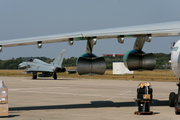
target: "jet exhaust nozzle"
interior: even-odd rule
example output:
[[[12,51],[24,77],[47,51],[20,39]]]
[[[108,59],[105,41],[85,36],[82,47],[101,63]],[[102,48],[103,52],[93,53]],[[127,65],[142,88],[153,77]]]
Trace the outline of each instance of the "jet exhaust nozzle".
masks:
[[[104,58],[102,57],[79,57],[79,58],[77,62],[77,70],[79,75],[95,75],[93,74],[103,75],[105,73],[106,69],[106,63]]]

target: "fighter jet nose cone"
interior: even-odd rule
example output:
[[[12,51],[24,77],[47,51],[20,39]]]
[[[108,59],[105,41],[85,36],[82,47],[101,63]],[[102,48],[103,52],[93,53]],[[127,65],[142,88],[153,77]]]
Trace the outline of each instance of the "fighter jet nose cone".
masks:
[[[25,64],[24,63],[20,63],[18,66],[19,68],[24,67],[25,67]]]
[[[22,63],[18,65],[19,69],[22,65]]]

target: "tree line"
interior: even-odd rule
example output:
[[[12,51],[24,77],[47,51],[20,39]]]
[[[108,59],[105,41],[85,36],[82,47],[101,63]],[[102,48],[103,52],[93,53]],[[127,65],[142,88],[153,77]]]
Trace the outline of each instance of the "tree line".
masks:
[[[27,57],[21,57],[17,58],[14,58],[6,60],[1,60],[0,58],[0,69],[19,69],[18,66],[19,64],[29,58]],[[153,54],[155,55],[156,59],[156,65],[155,69],[164,69],[162,65],[166,65],[170,63],[167,62],[170,60],[170,54],[158,53]],[[107,56],[109,57],[104,57],[106,62],[107,69],[112,69],[112,63],[115,59],[116,62],[121,62],[123,61],[123,57],[121,56],[117,56],[114,58],[110,56],[111,57]],[[62,66],[65,67],[76,66],[76,62],[78,58],[76,57],[72,57],[70,58],[66,58],[68,59],[64,58],[63,61]],[[35,58],[39,59],[47,63],[49,63],[53,62],[54,59],[52,59],[45,57],[32,57]]]

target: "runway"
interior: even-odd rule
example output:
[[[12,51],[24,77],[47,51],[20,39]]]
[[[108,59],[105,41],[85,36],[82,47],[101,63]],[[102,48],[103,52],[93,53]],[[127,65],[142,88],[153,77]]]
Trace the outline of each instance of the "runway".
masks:
[[[154,119],[173,120],[179,120],[180,116],[174,114],[174,108],[169,108],[168,103],[169,93],[173,91],[177,93],[177,89],[176,82],[151,82],[153,90],[153,94],[154,102],[150,108],[155,114],[153,115],[134,115],[134,112],[138,110],[137,106],[133,99],[136,98],[137,92],[137,86],[141,81],[110,80],[90,79],[77,79],[71,78],[64,79],[58,78],[56,81],[51,78],[38,78],[37,80],[33,80],[29,77],[0,77],[0,80],[3,80],[5,84],[8,88],[9,115],[8,119],[16,120],[67,120],[131,120],[129,119],[138,120],[150,120]],[[2,119],[6,119],[8,118],[0,118]]]

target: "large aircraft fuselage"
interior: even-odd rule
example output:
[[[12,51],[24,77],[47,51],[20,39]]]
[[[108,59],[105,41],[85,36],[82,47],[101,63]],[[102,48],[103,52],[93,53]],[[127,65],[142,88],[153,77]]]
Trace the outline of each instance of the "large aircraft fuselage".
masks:
[[[171,62],[172,68],[172,69],[178,78],[179,76],[180,78],[180,40],[178,40],[173,47],[171,53],[171,58],[172,64]]]

